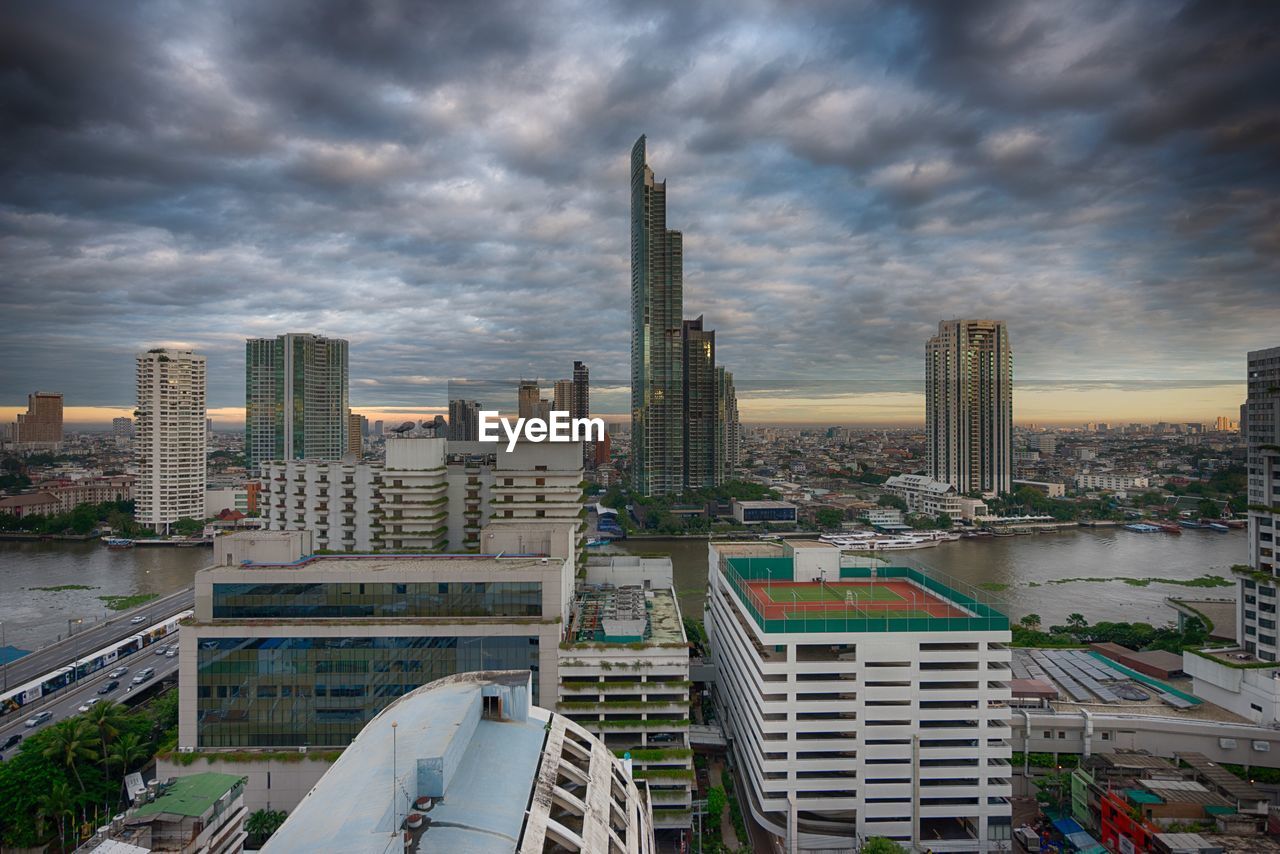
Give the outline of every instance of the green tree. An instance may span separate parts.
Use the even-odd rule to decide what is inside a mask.
[[[1021,618],[1020,623],[1029,630],[1038,630],[1041,624],[1041,617],[1037,614],[1032,613],[1026,615]]]
[[[118,703],[111,701],[105,701],[92,706],[85,714],[85,718],[97,734],[100,747],[99,753],[103,769],[104,776],[106,776],[109,747],[120,734],[124,716],[124,708]]]
[[[68,819],[74,822],[75,812],[75,798],[67,781],[60,781],[55,784],[38,799],[34,816],[37,836],[43,839],[48,831],[48,826],[51,822],[58,831],[60,850],[65,850],[65,826]]]
[[[722,814],[727,803],[727,796],[723,786],[716,786],[709,789],[707,795],[707,811],[709,816],[713,817],[712,820],[718,822]]]
[[[85,785],[79,771],[79,763],[86,760],[91,762],[97,759],[96,747],[99,743],[89,722],[80,716],[67,720],[53,727],[49,742],[44,749],[45,758],[53,759],[64,765],[73,773],[82,792],[86,791]]]
[[[288,814],[282,810],[259,809],[249,815],[245,822],[245,831],[257,844],[253,847],[260,847],[271,835],[275,833],[284,822]]]
[[[954,525],[954,521],[947,513],[939,513],[934,521],[938,530],[950,530]]]
[[[871,837],[860,849],[863,854],[907,854],[907,850],[892,840],[882,837]]]
[[[1221,513],[1219,506],[1216,502],[1205,497],[1198,502],[1198,512],[1202,518],[1206,518],[1215,519],[1220,517]]]
[[[1083,630],[1087,625],[1087,620],[1081,613],[1070,613],[1067,618],[1067,626],[1074,630]]]
[[[124,778],[129,773],[129,768],[149,758],[151,754],[148,743],[135,733],[123,733],[118,740],[114,741],[106,752],[106,758],[109,765],[118,765],[120,769],[121,789],[124,785]]]
[[[820,508],[815,515],[815,520],[819,527],[827,529],[839,528],[844,519],[843,512],[835,508]]]
[[[882,493],[877,500],[878,506],[896,508],[904,512],[908,509],[906,501],[899,496],[888,493]]]

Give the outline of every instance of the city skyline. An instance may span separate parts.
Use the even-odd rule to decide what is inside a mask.
[[[726,364],[734,365],[744,422],[903,423],[921,419],[919,345],[941,318],[1002,316],[1019,342],[1018,422],[1209,420],[1239,408],[1241,353],[1266,346],[1277,321],[1273,151],[1276,58],[1253,39],[1275,10],[1134,3],[1058,6],[951,5],[838,11],[766,6],[734,12],[551,7],[535,18],[495,5],[484,12],[389,10],[376,19],[307,19],[288,6],[231,13],[214,7],[178,22],[154,10],[99,7],[60,24],[22,7],[11,18],[14,63],[31,86],[0,94],[8,151],[0,227],[7,248],[0,395],[6,419],[33,388],[62,390],[72,425],[86,406],[127,407],[132,352],[179,343],[209,357],[210,411],[239,414],[242,340],[303,328],[352,341],[352,409],[373,412],[447,407],[421,391],[442,375],[554,375],[573,358],[594,366],[600,410],[623,415],[626,382],[627,144],[646,132],[665,174],[681,176],[671,214],[690,235],[687,314],[704,314]]]

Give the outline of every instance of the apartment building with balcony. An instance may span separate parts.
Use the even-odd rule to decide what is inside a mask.
[[[136,522],[166,534],[173,523],[182,518],[199,519],[203,517],[206,483],[206,358],[189,350],[156,348],[136,355],[136,396],[134,444],[137,471],[134,492]]]
[[[649,782],[655,829],[688,829],[691,825],[691,787],[693,771],[689,738],[689,648],[667,561],[667,578],[633,584],[594,583],[593,567],[588,568],[588,582],[577,587],[559,664],[560,682],[558,711],[603,741],[618,756],[631,757],[634,777]]]
[[[316,549],[352,552],[383,551],[474,551],[479,549],[481,528],[488,523],[516,524],[537,518],[570,522],[583,532],[581,443],[519,443],[509,452],[504,444],[481,442],[455,442],[440,438],[387,438],[384,462],[288,460],[263,463],[261,487],[269,530],[312,530]]]
[[[743,781],[744,804],[758,823],[791,850],[853,848],[878,835],[937,852],[1008,850],[1010,835],[1010,636],[1008,620],[977,590],[966,590],[923,569],[845,558],[828,544],[793,540],[782,543],[710,543],[706,624],[717,674],[716,699]]]

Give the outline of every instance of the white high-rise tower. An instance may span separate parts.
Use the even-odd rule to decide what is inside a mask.
[[[138,472],[135,486],[136,522],[166,533],[173,522],[183,518],[200,519],[204,517],[206,478],[206,359],[188,350],[157,348],[136,355],[137,408],[135,412],[134,443]]]

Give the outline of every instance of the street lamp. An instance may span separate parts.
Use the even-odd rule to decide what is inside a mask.
[[[82,623],[82,617],[75,619],[68,619],[68,638],[72,639],[73,661],[73,669],[71,682],[78,681],[78,660],[77,643],[74,639],[74,634],[73,625],[78,625]]]

